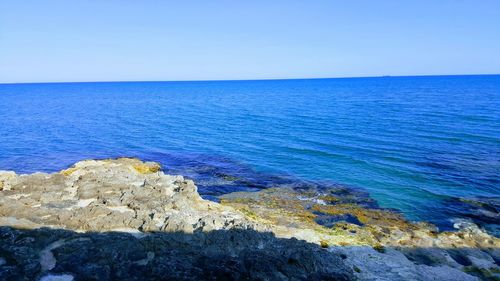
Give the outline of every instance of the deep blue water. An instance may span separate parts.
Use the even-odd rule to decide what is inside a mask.
[[[497,228],[500,194],[500,76],[441,76],[257,81],[85,83],[23,84],[0,84],[0,168],[24,173],[38,171],[57,171],[81,159],[132,156],[163,162],[167,171],[181,173],[197,179],[202,193],[207,197],[235,190],[250,190],[297,181],[312,184],[338,184],[366,191],[380,206],[400,210],[410,219],[431,221],[443,228],[449,228],[451,219],[461,217],[472,219],[491,229]],[[241,181],[228,183],[236,175]]]

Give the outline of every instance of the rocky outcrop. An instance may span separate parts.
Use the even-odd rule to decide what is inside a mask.
[[[18,175],[13,172],[0,172],[0,280],[356,280],[494,280],[499,277],[499,240],[467,222],[457,222],[458,232],[439,232],[432,225],[411,223],[396,213],[354,203],[352,196],[343,191],[301,190],[290,188],[272,188],[257,192],[240,192],[221,196],[221,204],[204,200],[199,195],[193,182],[182,177],[163,174],[158,164],[129,158],[78,162],[73,167],[54,174],[37,173],[29,175]]]
[[[82,161],[70,168],[54,174],[37,173],[30,175],[17,175],[12,172],[0,172],[1,195],[0,200],[0,224],[21,228],[30,228],[46,226],[82,231],[128,230],[133,232],[164,231],[182,231],[188,233],[196,231],[208,231],[218,229],[243,228],[256,228],[253,224],[248,222],[240,212],[202,199],[197,192],[194,183],[179,176],[164,175],[157,163],[149,162],[145,163],[136,159],[123,158],[115,160]]]
[[[248,220],[243,213],[232,208],[202,199],[197,192],[194,183],[179,176],[164,175],[157,163],[145,163],[136,159],[121,158],[116,160],[84,161],[58,173],[48,174],[17,175],[12,172],[0,172],[0,280],[223,280],[349,280],[353,278],[351,269],[344,264],[338,255],[322,250],[319,246],[294,239],[279,239],[260,225]]]

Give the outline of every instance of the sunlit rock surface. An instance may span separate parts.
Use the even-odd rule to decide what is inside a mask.
[[[458,230],[454,232],[439,232],[432,225],[411,223],[396,213],[371,207],[342,191],[299,190],[291,188],[272,188],[257,192],[241,192],[220,196],[221,204],[203,200],[199,195],[193,182],[180,176],[165,175],[158,164],[127,158],[114,160],[84,161],[58,173],[46,174],[17,175],[12,172],[0,172],[0,280],[274,280],[496,280],[499,276],[499,239],[491,236],[470,222],[462,221],[456,223]]]
[[[180,176],[163,175],[157,163],[149,162],[145,163],[136,159],[122,158],[117,160],[83,161],[59,173],[49,174],[40,173],[18,176],[10,172],[0,173],[0,183],[2,183],[2,195],[0,199],[0,224],[18,227],[48,226],[83,231],[129,230],[134,231],[181,231],[189,233],[200,230],[228,229],[234,227],[246,228],[250,226],[240,213],[226,207],[201,199],[193,182]]]

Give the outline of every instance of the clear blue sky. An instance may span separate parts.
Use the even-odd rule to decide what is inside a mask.
[[[310,1],[274,0],[230,1],[206,0],[202,1],[62,0],[0,0],[0,82],[95,81],[241,79],[292,78],[398,75],[500,73],[500,0],[364,1]]]

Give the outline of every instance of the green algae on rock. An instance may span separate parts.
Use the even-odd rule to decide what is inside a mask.
[[[239,192],[220,196],[221,204],[252,214],[248,219],[267,226],[279,237],[293,237],[317,244],[346,256],[346,262],[350,263],[356,275],[362,279],[380,278],[386,280],[428,280],[420,275],[439,276],[438,280],[468,280],[460,274],[466,272],[486,280],[499,277],[498,262],[500,255],[500,239],[490,235],[470,222],[456,225],[461,229],[454,232],[440,232],[431,224],[409,222],[397,213],[388,210],[368,208],[360,204],[342,202],[341,198],[326,195],[324,190],[320,191],[313,189],[271,188],[258,192]],[[319,224],[317,218],[326,215],[344,218],[351,216],[356,218],[358,223],[339,220],[330,227]],[[353,254],[371,255],[380,261],[358,259],[354,258]],[[394,260],[393,267],[384,262],[384,271],[375,270],[383,264],[384,258],[388,261]],[[397,266],[406,270],[396,270]],[[438,271],[435,267],[442,267]]]
[[[328,240],[331,245],[365,245],[374,246],[380,244],[386,246],[417,246],[425,247],[432,246],[436,243],[444,247],[480,247],[484,248],[500,246],[500,240],[478,228],[473,224],[469,224],[461,230],[454,232],[438,232],[435,226],[424,222],[414,223],[407,220],[399,214],[389,210],[374,208],[370,208],[354,203],[346,203],[337,198],[329,201],[322,199],[332,197],[321,191],[312,189],[304,190],[289,188],[271,188],[257,192],[239,192],[227,194],[220,197],[222,205],[229,206],[253,214],[247,218],[266,225],[279,232],[288,231],[296,236],[304,230],[309,234],[311,229],[318,235],[311,237],[303,237],[317,244],[321,240]],[[332,218],[339,217],[343,218],[347,216],[356,218],[356,222],[352,223],[341,219],[330,227],[326,227],[318,223],[316,217],[329,214]]]

